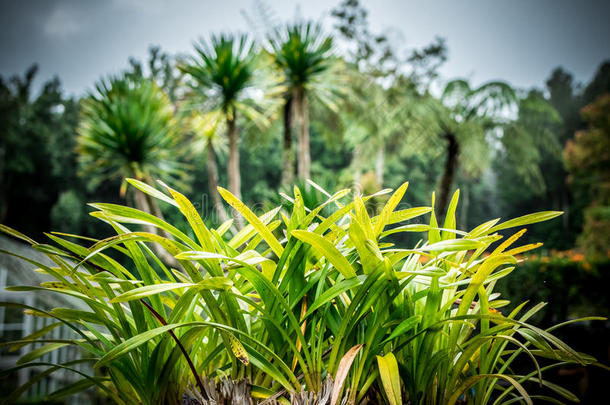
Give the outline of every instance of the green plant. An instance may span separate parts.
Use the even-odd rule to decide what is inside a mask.
[[[267,75],[269,63],[265,55],[256,53],[254,43],[245,35],[234,36],[230,34],[213,36],[209,42],[202,41],[194,47],[197,55],[178,67],[192,78],[190,100],[191,108],[207,111],[220,111],[225,119],[229,154],[227,167],[229,190],[241,198],[241,182],[239,158],[239,143],[240,133],[237,118],[243,117],[259,125],[268,126],[269,117],[263,112],[273,111],[272,105],[275,92],[276,82]],[[237,218],[240,225],[241,219]]]
[[[171,103],[168,97],[153,81],[146,79],[133,80],[126,77],[112,77],[98,81],[94,91],[80,103],[82,108],[78,130],[77,148],[82,173],[94,186],[112,177],[123,178],[132,177],[151,184],[157,179],[170,180],[175,183],[186,176],[185,165],[179,162],[179,157],[184,150]]]
[[[299,21],[295,23],[276,28],[269,36],[268,41],[272,56],[278,69],[283,73],[286,90],[284,96],[284,132],[283,159],[284,163],[282,178],[283,184],[292,183],[293,177],[292,127],[296,118],[298,129],[298,175],[302,180],[311,178],[310,168],[311,164],[309,130],[309,107],[308,95],[316,96],[326,106],[335,111],[338,109],[337,102],[344,93],[337,85],[341,76],[337,68],[341,66],[336,58],[332,58],[332,37],[323,33],[321,25],[310,22]]]
[[[157,217],[132,208],[110,204],[92,204],[93,216],[111,225],[118,235],[104,240],[86,240],[88,247],[70,241],[71,235],[48,234],[57,246],[41,244],[7,227],[1,229],[47,254],[58,266],[35,265],[58,281],[35,287],[10,287],[13,291],[45,290],[76,297],[91,309],[87,311],[58,308],[46,311],[8,302],[1,305],[25,308],[32,315],[53,317],[79,334],[81,338],[59,342],[48,338],[46,329],[11,344],[15,347],[40,342],[48,344],[25,355],[17,367],[34,366],[39,355],[65,345],[78,345],[88,353],[80,361],[92,361],[100,375],[87,376],[72,389],[96,385],[118,403],[176,403],[191,383],[205,401],[204,378],[247,379],[253,399],[273,397],[282,402],[307,397],[306,392],[330,392],[331,403],[372,401],[378,403],[495,404],[533,401],[523,386],[529,382],[541,383],[565,399],[576,399],[570,392],[542,380],[543,371],[567,363],[592,364],[595,359],[577,352],[551,334],[526,322],[542,305],[523,311],[525,303],[505,316],[495,309],[508,303],[492,291],[497,280],[513,272],[517,254],[537,247],[541,244],[511,247],[525,230],[519,231],[498,245],[501,236],[496,232],[554,218],[560,212],[541,212],[506,221],[491,220],[468,232],[454,229],[459,191],[453,195],[444,224],[438,225],[433,206],[395,210],[409,186],[406,182],[390,196],[378,215],[370,216],[364,204],[373,196],[350,196],[350,190],[339,190],[313,209],[305,207],[299,188],[294,188],[291,214],[277,208],[258,216],[226,189],[219,188],[221,196],[250,224],[229,237],[230,221],[210,230],[192,204],[180,193],[163,184],[163,192],[132,178],[128,183],[179,210],[191,226],[188,235]],[[394,247],[391,236],[402,232],[420,232],[428,239],[409,249]],[[526,356],[533,361],[533,373],[518,376],[510,370],[514,359]],[[179,261],[177,268],[167,268],[150,249],[157,243]],[[163,228],[173,239],[127,227],[137,224]],[[429,224],[405,222],[429,214]],[[48,365],[46,374],[71,365]],[[537,358],[549,358],[555,362],[540,367]],[[20,387],[10,399],[22,392]]]
[[[179,131],[172,104],[166,94],[150,79],[133,79],[127,77],[114,77],[98,82],[95,91],[82,101],[82,109],[78,130],[77,147],[78,157],[83,177],[89,178],[90,184],[93,188],[109,178],[118,178],[122,180],[121,195],[125,195],[127,184],[124,178],[133,177],[148,184],[153,184],[156,179],[169,180],[185,188],[186,169],[188,166],[179,161],[184,152],[184,139]],[[162,218],[162,213],[155,199],[136,190],[133,195],[133,203],[138,209]],[[175,264],[175,260],[163,250],[158,250],[157,254],[168,264]],[[169,236],[161,231],[164,236]]]
[[[486,138],[490,132],[508,121],[506,115],[517,101],[514,90],[508,83],[500,81],[491,81],[472,89],[467,81],[458,79],[447,83],[440,98],[425,97],[419,104],[419,109],[423,111],[419,116],[419,130],[411,132],[424,143],[423,135],[434,140],[426,139],[427,144],[436,145],[439,139],[445,146],[446,160],[439,186],[439,197],[437,203],[440,218],[444,217],[456,175],[461,165],[468,173],[478,174],[487,166],[490,156],[488,142]],[[463,158],[462,153],[468,153],[468,159]]]

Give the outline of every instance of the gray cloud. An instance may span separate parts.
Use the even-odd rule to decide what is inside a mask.
[[[581,81],[589,80],[598,64],[610,56],[610,25],[606,21],[610,11],[610,1],[537,0],[494,1],[484,0],[453,1],[393,0],[365,0],[364,4],[369,9],[372,28],[379,32],[387,29],[400,31],[399,43],[406,47],[423,46],[439,35],[447,38],[451,58],[441,70],[444,77],[467,77],[476,82],[501,78],[523,87],[536,85],[541,86],[553,68],[561,64]],[[22,73],[32,62],[40,65],[40,80],[58,75],[69,93],[81,94],[103,75],[115,72],[125,67],[129,56],[144,58],[149,44],[157,44],[170,53],[191,52],[193,41],[212,32],[243,30],[250,29],[240,10],[252,10],[252,0],[179,0],[118,0],[106,1],[80,0],[44,0],[12,1],[0,0],[0,24],[3,28],[0,46],[0,75]],[[267,0],[271,10],[282,20],[294,18],[296,6],[300,4],[300,14],[312,18],[326,17],[326,25],[330,27],[329,12],[339,1],[311,0],[307,1]]]

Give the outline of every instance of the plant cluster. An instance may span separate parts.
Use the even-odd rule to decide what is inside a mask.
[[[497,310],[509,303],[493,291],[497,281],[514,271],[518,254],[539,247],[540,243],[513,246],[526,230],[521,229],[505,239],[498,232],[554,218],[561,212],[547,211],[506,221],[490,220],[469,231],[457,230],[455,213],[460,192],[455,192],[442,225],[438,223],[433,205],[398,209],[409,183],[394,191],[378,214],[369,215],[367,201],[391,190],[367,196],[353,195],[347,189],[326,195],[324,203],[307,209],[297,186],[289,199],[291,212],[279,207],[259,216],[226,189],[218,188],[221,195],[249,224],[231,235],[231,219],[216,228],[208,228],[192,203],[181,193],[163,184],[163,191],[132,178],[128,182],[142,192],[179,210],[189,224],[188,232],[138,209],[112,204],[94,203],[91,215],[113,227],[117,235],[100,241],[63,234],[48,234],[54,245],[39,243],[5,226],[2,231],[24,240],[53,260],[55,267],[36,263],[37,270],[56,279],[38,286],[9,287],[13,291],[49,291],[79,299],[88,310],[65,308],[44,310],[6,302],[1,306],[25,309],[28,315],[52,317],[56,322],[10,345],[14,347],[44,343],[21,358],[17,367],[47,366],[37,379],[80,362],[92,362],[97,372],[51,394],[52,399],[94,386],[118,404],[180,403],[183,393],[193,391],[203,402],[215,399],[210,390],[216,380],[221,387],[231,380],[242,389],[245,384],[252,401],[307,403],[308,398],[324,398],[318,403],[503,404],[553,400],[552,395],[576,402],[576,396],[542,378],[547,370],[571,363],[595,364],[593,357],[577,352],[553,335],[552,329],[576,321],[569,321],[545,331],[527,322],[544,304],[526,308],[524,302],[507,314]],[[83,351],[83,358],[62,364],[49,364],[36,361],[43,355],[66,345],[78,345]],[[410,249],[393,245],[393,236],[404,232],[421,234],[422,241]],[[79,338],[58,341],[47,337],[52,328],[61,326],[71,328]],[[513,362],[522,356],[531,361],[531,372],[523,374],[512,369]],[[154,252],[159,246],[177,259],[176,267],[166,266]],[[15,400],[36,378],[16,390],[6,401]],[[529,384],[536,384],[546,389],[528,395]],[[164,230],[155,234],[138,229],[142,225]],[[426,223],[410,221],[426,215]]]

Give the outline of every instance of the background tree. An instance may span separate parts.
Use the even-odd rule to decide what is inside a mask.
[[[201,138],[201,142],[206,153],[206,168],[210,195],[216,212],[221,222],[227,221],[229,218],[217,190],[219,185],[219,172],[216,158],[218,149],[225,146],[221,138],[221,134],[224,130],[224,124],[222,121],[222,115],[220,111],[213,111],[208,113],[196,114],[191,120],[192,128],[196,136]]]
[[[122,178],[121,195],[125,193],[126,185],[125,178],[130,177],[153,185],[156,178],[167,181],[178,187],[185,187],[186,165],[180,162],[180,157],[183,153],[183,144],[174,115],[172,104],[166,94],[153,82],[147,79],[133,80],[123,77],[110,77],[99,82],[91,94],[81,102],[82,111],[78,131],[78,143],[79,161],[83,176],[87,178],[91,187],[95,187],[108,178]],[[161,212],[155,200],[146,193],[135,191],[134,196],[134,204],[140,210],[161,216]],[[174,259],[163,250],[158,249],[166,262],[173,263]]]
[[[595,102],[582,108],[581,113],[583,118],[588,124],[588,129],[576,132],[574,140],[568,140],[564,153],[566,164],[572,176],[582,177],[588,186],[592,201],[584,213],[584,226],[578,242],[590,256],[607,256],[610,243],[610,106],[610,94],[606,93],[598,98]]]
[[[128,59],[129,67],[125,72],[125,76],[131,80],[136,81],[145,78],[152,80],[156,84],[167,94],[171,102],[175,104],[180,97],[180,93],[182,88],[182,72],[176,66],[176,58],[161,50],[161,46],[150,46],[148,50],[148,59],[145,63],[132,57]]]
[[[379,84],[371,76],[355,71],[350,76],[350,82],[352,89],[350,96],[346,102],[346,112],[342,115],[346,121],[347,142],[354,148],[354,155],[352,165],[355,183],[359,183],[362,170],[373,168],[375,182],[380,189],[384,184],[384,175],[388,151],[392,155],[399,155],[409,130],[410,110],[415,97],[411,88],[407,86],[395,85],[386,89]]]
[[[78,106],[75,100],[63,96],[59,79],[55,78],[44,83],[39,90],[32,88],[38,67],[32,65],[22,77],[16,75],[9,78],[0,77],[0,222],[10,226],[18,225],[27,232],[38,235],[45,229],[70,230],[80,231],[80,223],[77,228],[62,228],[60,223],[51,220],[49,213],[53,206],[58,203],[59,195],[72,189],[74,195],[82,198],[79,212],[84,212],[85,194],[85,186],[76,175],[76,165],[73,152]]]
[[[480,172],[489,163],[489,147],[486,136],[489,132],[507,121],[507,114],[516,101],[516,96],[513,89],[507,83],[498,81],[485,83],[476,88],[471,88],[468,82],[464,80],[453,80],[446,84],[439,102],[429,97],[429,102],[424,104],[421,112],[430,124],[435,124],[421,134],[431,135],[445,143],[444,149],[446,154],[443,172],[438,189],[439,193],[436,204],[439,216],[443,218],[457,171],[461,163],[467,172],[474,173]]]
[[[222,34],[211,38],[210,42],[202,41],[195,46],[197,56],[189,59],[187,63],[181,64],[180,69],[191,76],[194,81],[191,85],[195,97],[191,105],[198,105],[204,111],[220,110],[225,117],[229,155],[227,167],[229,190],[241,200],[241,184],[239,150],[239,135],[238,119],[240,114],[249,120],[261,125],[268,125],[269,119],[265,114],[271,110],[263,103],[264,98],[274,92],[268,90],[259,70],[264,71],[265,62],[260,54],[255,53],[253,42],[245,35]],[[235,218],[240,228],[243,221],[236,212]]]
[[[269,42],[276,65],[283,72],[286,86],[284,113],[284,164],[282,180],[286,182],[292,178],[292,135],[293,115],[297,117],[298,139],[298,177],[305,179],[311,178],[311,161],[309,133],[309,94],[315,96],[328,106],[336,109],[336,103],[340,90],[336,84],[336,78],[329,74],[337,62],[332,56],[332,37],[323,33],[321,25],[311,22],[298,22],[275,29],[269,37]]]

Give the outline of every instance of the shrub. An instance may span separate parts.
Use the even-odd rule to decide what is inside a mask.
[[[61,393],[95,385],[119,404],[179,403],[184,391],[195,390],[203,403],[210,399],[209,380],[247,381],[250,394],[255,400],[271,397],[283,403],[302,400],[316,392],[329,396],[320,403],[363,402],[398,404],[512,403],[520,401],[531,404],[537,396],[526,393],[529,382],[544,385],[550,393],[574,401],[576,396],[542,379],[545,371],[568,363],[591,364],[595,359],[575,351],[548,331],[526,323],[543,305],[525,308],[525,302],[506,315],[496,309],[509,303],[493,291],[497,281],[513,272],[517,254],[536,248],[540,243],[513,247],[525,228],[502,241],[498,232],[557,217],[560,212],[541,212],[506,221],[490,220],[467,232],[455,229],[459,193],[455,192],[442,227],[438,225],[433,206],[395,210],[408,187],[406,182],[393,193],[376,216],[368,215],[365,202],[380,195],[350,197],[349,189],[338,191],[313,210],[305,208],[299,188],[294,188],[291,213],[275,209],[258,216],[227,190],[219,189],[222,196],[249,224],[230,236],[231,221],[210,230],[191,203],[178,192],[164,185],[162,192],[136,180],[128,180],[136,188],[178,209],[191,227],[186,233],[153,215],[125,206],[96,203],[92,215],[112,226],[118,235],[106,239],[76,243],[72,235],[48,234],[54,245],[39,243],[5,226],[2,230],[24,240],[56,262],[54,268],[38,264],[38,271],[52,275],[57,281],[36,286],[10,287],[14,291],[47,290],[77,298],[89,307],[88,311],[59,308],[44,310],[7,302],[1,305],[24,308],[31,316],[50,316],[75,331],[81,338],[59,342],[48,338],[44,329],[12,345],[40,342],[47,344],[25,355],[17,367],[35,366],[39,356],[64,345],[79,345],[87,354],[77,361],[92,362],[99,373],[84,378]],[[421,233],[423,241],[411,248],[393,246],[392,235],[403,232]],[[152,253],[151,244],[158,244],[178,259],[179,268],[169,268]],[[523,355],[532,361],[532,372],[521,376],[511,372],[511,363]],[[161,227],[171,239],[136,229],[140,225]],[[429,214],[428,224],[406,222]],[[48,372],[71,367],[71,363],[49,366]],[[539,364],[538,357],[553,360]]]

